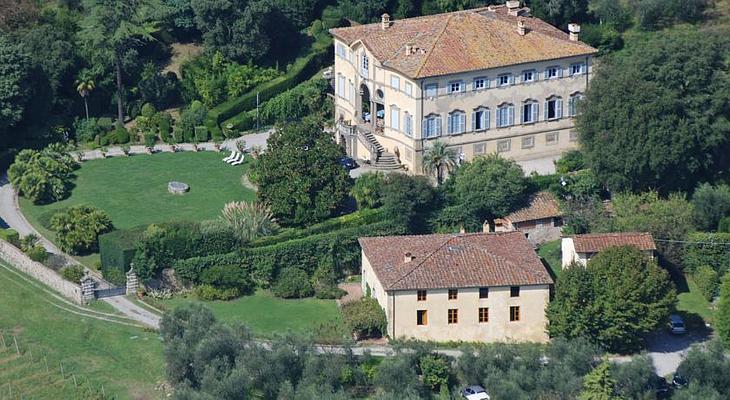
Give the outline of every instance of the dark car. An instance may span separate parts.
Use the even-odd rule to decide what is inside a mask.
[[[688,380],[684,377],[678,373],[674,373],[672,381],[672,385],[677,389],[686,387],[688,384]]]
[[[349,157],[345,157],[341,159],[340,158],[340,163],[345,169],[350,170],[357,168],[358,166],[357,162],[353,159]]]
[[[670,397],[671,393],[671,387],[667,382],[665,378],[658,376],[655,377],[655,381],[656,399],[666,399]]]

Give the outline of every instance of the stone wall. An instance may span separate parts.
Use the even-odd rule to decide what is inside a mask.
[[[68,281],[63,278],[53,270],[38,262],[32,260],[20,250],[6,241],[0,239],[0,258],[19,270],[39,281],[70,300],[78,304],[83,304],[81,286]]]

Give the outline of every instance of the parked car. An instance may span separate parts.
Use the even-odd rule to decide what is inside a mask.
[[[670,386],[667,382],[665,378],[659,376],[655,376],[655,383],[656,399],[665,399],[670,397],[672,388]]]
[[[340,163],[345,169],[350,170],[357,168],[358,166],[357,162],[353,159],[349,157],[345,157],[340,160]]]
[[[669,328],[671,333],[679,335],[686,333],[686,329],[685,324],[681,316],[675,314],[671,314],[669,318]]]
[[[672,384],[673,386],[678,389],[686,387],[688,384],[688,380],[684,377],[678,373],[673,374]]]
[[[469,400],[490,400],[490,397],[482,386],[477,385],[473,385],[462,389],[461,393],[463,398]]]

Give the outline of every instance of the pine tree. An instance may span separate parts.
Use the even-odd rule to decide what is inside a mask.
[[[615,390],[616,382],[611,376],[609,363],[604,361],[584,377],[583,390],[579,397],[579,400],[617,400],[622,398],[617,395]]]

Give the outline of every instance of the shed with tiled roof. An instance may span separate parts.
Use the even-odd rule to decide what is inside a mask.
[[[646,254],[650,257],[654,257],[656,246],[653,238],[651,234],[647,232],[622,232],[618,233],[603,233],[576,235],[563,238],[561,246],[563,268],[574,262],[586,265],[589,259],[596,254],[610,247],[623,246],[634,246]]]

